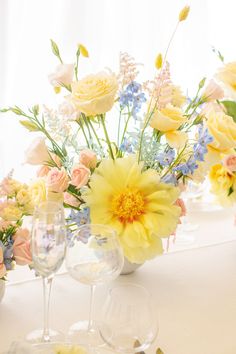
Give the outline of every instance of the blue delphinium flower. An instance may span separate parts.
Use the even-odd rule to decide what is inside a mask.
[[[208,128],[204,129],[203,130],[203,125],[199,125],[198,132],[198,139],[197,143],[193,146],[194,153],[193,155],[196,161],[204,161],[204,157],[208,150],[207,147],[207,145],[213,141],[213,137],[209,134]]]
[[[133,152],[133,146],[131,142],[126,138],[124,138],[122,143],[120,147],[120,149],[122,152],[126,152],[131,153]]]
[[[187,175],[195,173],[194,172],[198,167],[198,166],[195,159],[192,156],[186,163],[182,163],[173,168],[174,171],[178,172],[182,172],[183,175]]]
[[[119,101],[122,108],[127,107],[129,107],[129,109],[134,118],[136,118],[137,114],[140,110],[142,106],[142,105],[146,100],[145,94],[141,91],[141,84],[137,83],[136,81],[132,81],[129,85],[127,85],[124,91],[120,92],[120,94]]]
[[[164,166],[168,166],[174,161],[175,155],[175,151],[174,149],[170,149],[166,152],[161,153],[156,156],[156,160],[160,163],[160,165]]]
[[[68,225],[71,224],[75,223],[77,227],[90,223],[90,209],[88,208],[84,208],[84,209],[77,211],[76,211],[72,208],[68,219],[67,220]],[[73,238],[76,232],[76,227],[75,229],[73,225],[73,229],[68,228],[67,235],[68,246],[70,247],[73,246]],[[77,237],[81,242],[86,243],[88,242],[89,234],[85,232],[80,232]]]

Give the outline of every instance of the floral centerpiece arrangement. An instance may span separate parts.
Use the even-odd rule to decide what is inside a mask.
[[[33,204],[31,196],[31,192],[28,186],[20,183],[9,176],[2,181],[0,185],[0,279],[6,280],[7,271],[12,270],[15,264],[22,265],[26,265],[32,263],[30,248],[30,235],[28,229],[22,227],[23,217],[32,213],[33,208]]]
[[[169,62],[167,60],[168,48],[164,55],[158,54],[155,61],[156,74],[152,79],[142,83],[138,82],[139,66],[131,56],[126,53],[120,54],[120,68],[117,74],[108,70],[82,77],[79,68],[79,60],[90,57],[87,50],[81,43],[76,50],[75,63],[70,64],[64,63],[60,50],[55,42],[51,40],[52,52],[59,61],[56,71],[49,76],[49,80],[57,95],[64,92],[61,104],[55,109],[36,105],[28,110],[15,106],[1,110],[12,112],[20,117],[20,123],[30,131],[40,133],[27,152],[27,162],[39,166],[36,183],[38,198],[46,198],[60,201],[71,210],[68,220],[68,228],[72,233],[79,224],[90,222],[109,225],[117,231],[126,258],[133,263],[141,263],[163,252],[162,239],[174,233],[179,221],[182,203],[179,197],[180,189],[189,179],[200,180],[205,177],[219,151],[236,147],[236,125],[231,117],[219,111],[219,101],[223,96],[223,91],[214,80],[205,85],[205,78],[200,81],[195,97],[191,99],[186,97],[178,86],[172,81]],[[187,17],[190,9],[186,6],[179,14],[178,27]]]

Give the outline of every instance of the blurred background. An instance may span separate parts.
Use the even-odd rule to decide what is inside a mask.
[[[221,52],[227,62],[236,60],[236,49],[234,41],[236,4],[235,0],[188,0],[120,0],[0,0],[0,108],[15,104],[25,108],[37,103],[44,103],[54,106],[58,99],[48,81],[48,74],[53,72],[58,62],[51,52],[50,43],[50,37],[58,43],[62,57],[67,64],[73,62],[77,44],[81,43],[86,46],[90,54],[89,60],[81,60],[79,76],[98,71],[108,67],[114,71],[118,71],[119,57],[120,51],[125,51],[135,57],[136,61],[144,64],[141,79],[151,79],[155,73],[154,63],[157,53],[164,52],[177,21],[180,9],[188,3],[191,7],[190,14],[186,22],[181,23],[169,53],[168,59],[170,63],[172,76],[175,83],[181,86],[185,94],[193,94],[196,90],[198,83],[204,76],[211,77],[222,64],[212,49],[212,46]],[[12,169],[15,168],[15,177],[24,179],[31,176],[32,168],[22,164],[24,160],[24,151],[34,137],[22,128],[13,114],[0,114],[0,179]]]

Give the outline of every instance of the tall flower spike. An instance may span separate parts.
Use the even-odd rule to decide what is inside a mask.
[[[158,71],[162,66],[163,62],[162,54],[160,53],[159,53],[156,58],[155,62],[155,66]]]
[[[188,16],[190,10],[190,6],[186,6],[180,11],[179,16],[179,22],[186,20]]]

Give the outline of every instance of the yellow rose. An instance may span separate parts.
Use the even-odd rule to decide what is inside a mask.
[[[1,217],[5,220],[8,221],[17,221],[21,219],[22,215],[22,211],[14,205],[9,204],[9,205],[4,208],[1,213]]]
[[[46,201],[46,195],[47,195],[46,191],[46,187],[45,180],[42,178],[38,178],[37,180],[32,183],[29,187],[29,191],[31,195],[32,200],[34,204],[35,205],[36,205],[44,201]]]
[[[168,132],[177,130],[183,123],[186,119],[183,115],[181,110],[177,107],[175,107],[169,104],[164,108],[160,110],[156,110],[153,115],[150,123],[151,127],[158,130],[162,132]]]
[[[212,187],[211,191],[216,194],[219,200],[222,204],[229,204],[236,201],[236,180],[235,176],[228,171],[225,167],[220,164],[215,164],[217,165],[212,166],[209,174],[209,177]]]
[[[226,87],[230,90],[234,97],[236,96],[236,62],[230,62],[232,63],[227,63],[223,68],[219,69],[218,73],[216,75],[217,78],[224,83]]]
[[[208,130],[209,128],[209,133],[213,136],[214,140],[208,146],[220,152],[226,152],[231,149],[236,148],[236,124],[233,119],[233,118],[227,115],[223,112],[217,112],[211,111],[208,115],[207,124]]]
[[[112,73],[103,71],[97,74],[87,76],[81,80],[72,83],[72,94],[70,97],[72,101],[75,105],[80,111],[88,116],[93,116],[105,113],[111,109],[114,103],[115,97],[118,87],[116,76]]]
[[[31,202],[31,197],[28,189],[24,188],[23,188],[17,193],[16,198],[17,202],[21,205],[23,205],[27,204]]]

